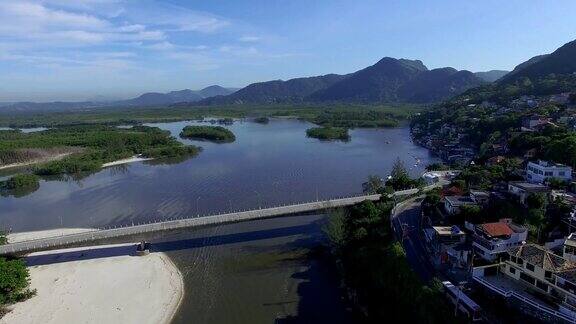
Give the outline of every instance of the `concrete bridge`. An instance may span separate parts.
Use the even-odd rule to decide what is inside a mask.
[[[101,229],[80,233],[7,244],[0,246],[0,255],[23,254],[38,251],[55,249],[75,245],[85,245],[92,242],[97,243],[109,239],[148,233],[158,232],[177,229],[198,227],[269,218],[287,215],[348,206],[356,204],[366,200],[377,201],[382,197],[376,194],[319,201],[281,206],[269,208],[249,210],[201,217],[188,218],[168,220],[143,224],[134,224],[127,226],[105,229]]]

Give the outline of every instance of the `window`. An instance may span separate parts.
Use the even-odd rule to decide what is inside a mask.
[[[515,274],[516,273],[516,269],[514,267],[510,266],[509,269],[509,271],[511,274]]]
[[[532,285],[535,285],[535,279],[532,277],[528,275],[523,272],[521,272],[520,275],[520,279],[521,279],[526,282]]]
[[[552,176],[553,174],[553,172],[551,172],[547,171],[546,173],[545,171],[545,176]]]
[[[560,171],[559,174],[559,176],[565,176],[565,171]]]
[[[530,271],[534,272],[534,265],[530,264],[531,263],[526,263],[526,269],[530,270]]]
[[[519,258],[517,258],[516,263],[519,265],[523,265],[523,259]]]
[[[552,272],[550,271],[545,271],[545,278],[549,280],[549,282],[552,278]]]

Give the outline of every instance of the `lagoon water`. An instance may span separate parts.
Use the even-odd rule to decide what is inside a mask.
[[[135,223],[161,219],[186,217],[357,194],[362,190],[362,182],[371,174],[387,177],[395,160],[400,158],[414,176],[420,174],[426,165],[434,160],[426,150],[413,144],[407,127],[387,129],[352,129],[350,142],[324,142],[306,137],[305,131],[311,124],[299,120],[274,119],[268,124],[238,121],[228,127],[236,134],[237,142],[226,144],[181,140],[204,148],[199,156],[176,164],[157,165],[153,162],[142,162],[108,168],[79,180],[42,181],[39,190],[24,197],[0,197],[0,227],[11,231],[26,231],[65,227],[100,227]],[[339,296],[338,282],[330,268],[313,256],[323,237],[321,227],[324,218],[320,215],[306,215],[227,225],[160,235],[152,250],[167,252],[184,274],[186,295],[175,319],[175,323],[289,323],[314,322],[349,323],[351,318]],[[197,122],[153,123],[177,136],[183,127]]]

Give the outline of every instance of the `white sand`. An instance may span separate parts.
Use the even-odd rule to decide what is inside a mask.
[[[15,243],[32,240],[45,238],[56,237],[66,235],[87,232],[92,231],[95,229],[85,228],[61,228],[63,229],[58,229],[38,231],[27,232],[13,233],[7,235],[8,243]]]
[[[152,160],[152,158],[144,158],[140,156],[133,156],[133,157],[125,159],[123,159],[107,163],[104,163],[102,166],[103,168],[112,166],[130,163],[144,161]]]
[[[134,256],[135,243],[39,252],[28,255],[26,261],[30,263],[31,289],[37,289],[37,295],[26,301],[12,306],[12,311],[0,319],[0,323],[159,323],[169,323],[177,310],[183,295],[184,284],[180,272],[164,253],[153,253],[144,257]]]
[[[5,165],[0,165],[0,170],[5,169],[20,167],[32,165],[42,163],[59,160],[64,158],[72,154],[73,153],[61,153],[63,154],[59,154],[44,158],[40,159],[37,159],[26,162],[9,164]]]

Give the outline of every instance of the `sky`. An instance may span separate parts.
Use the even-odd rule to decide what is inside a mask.
[[[547,53],[576,38],[576,1],[572,0],[316,0],[6,0],[0,0],[0,101],[68,101],[129,98],[148,91],[163,92],[184,89],[198,89],[215,84],[227,87],[242,87],[252,82],[336,73],[349,73],[373,64],[385,56],[422,60],[429,68],[450,66],[475,72],[496,69],[510,70],[516,65],[536,55]]]

